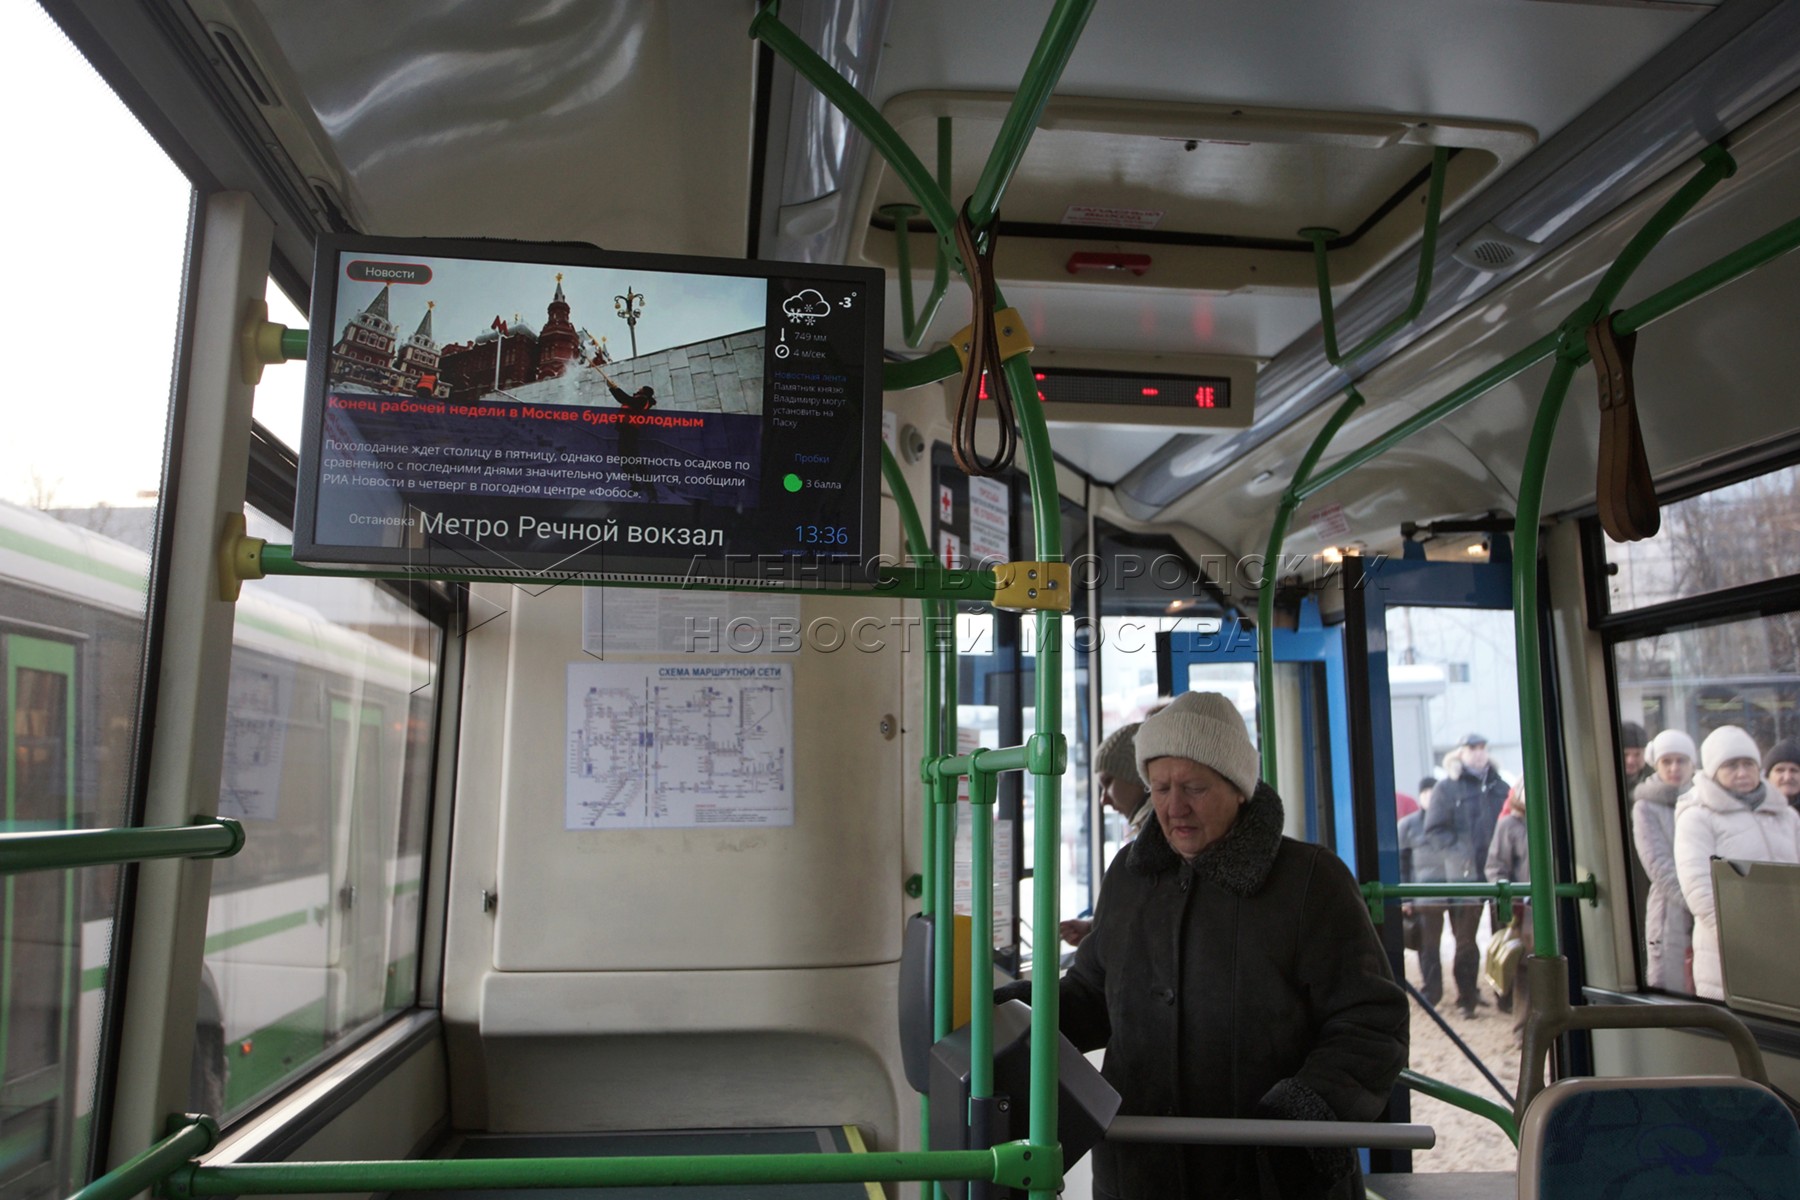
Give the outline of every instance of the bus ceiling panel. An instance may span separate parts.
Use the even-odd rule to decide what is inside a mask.
[[[1349,112],[1076,97],[1065,91],[1051,99],[1004,197],[995,271],[1004,282],[1068,282],[1082,255],[1130,252],[1146,257],[1128,273],[1134,287],[1230,292],[1284,288],[1308,295],[1317,290],[1313,244],[1298,230],[1325,226],[1334,285],[1350,286],[1399,253],[1420,234],[1434,147],[1452,151],[1445,177],[1445,211],[1453,211],[1482,184],[1518,160],[1536,140],[1530,127],[1430,114]],[[895,97],[883,114],[923,160],[935,154],[938,121],[949,116],[955,130],[951,191],[958,194],[977,179],[1009,105],[1005,93],[929,92]],[[904,182],[877,158],[869,164],[851,248],[868,262],[897,270],[894,221],[882,210],[909,199]],[[936,238],[926,222],[914,220],[910,261],[929,264]]]
[[[1484,512],[1494,505],[1496,486],[1490,469],[1452,434],[1434,427],[1389,452],[1379,464],[1351,474],[1300,504],[1284,543],[1284,554],[1314,556],[1313,570],[1323,565],[1318,556],[1328,549],[1356,545],[1370,553],[1400,554],[1400,522],[1415,519],[1421,510],[1439,514]],[[1264,552],[1273,513],[1297,463],[1317,431],[1310,421],[1285,432],[1265,449],[1268,457],[1232,465],[1167,509],[1162,518],[1192,525],[1241,554],[1254,555]],[[1342,450],[1352,449],[1412,415],[1412,408],[1388,404],[1347,425],[1335,443]],[[1323,466],[1339,455],[1327,454]],[[1496,507],[1510,508],[1509,498]]]
[[[1489,225],[1541,241],[1528,269],[1628,200],[1676,171],[1683,179],[1694,154],[1727,131],[1740,128],[1800,85],[1800,6],[1765,0],[1742,0],[1724,6],[1694,25],[1443,222],[1438,243],[1455,248]],[[1346,376],[1328,363],[1316,328],[1281,351],[1259,378],[1257,422],[1241,435],[1204,442],[1185,436],[1174,439],[1120,483],[1120,504],[1143,519],[1153,516],[1227,464],[1255,454],[1264,441],[1339,396]],[[1442,255],[1421,319],[1353,367],[1359,377],[1417,345],[1435,325],[1478,304],[1513,277],[1483,271]],[[1375,273],[1337,313],[1339,338],[1351,344],[1403,309],[1416,281],[1416,266],[1404,255]],[[1482,368],[1527,344],[1531,336],[1507,332],[1503,352],[1481,360]],[[1519,3],[1512,11],[1583,7]]]
[[[481,236],[593,242],[610,248],[721,255],[743,253],[748,196],[754,50],[746,34],[747,10],[695,0],[649,5],[545,4],[524,15],[517,8],[465,0],[426,7],[337,5],[325,19],[316,7],[263,0],[190,0],[233,28],[285,105],[302,111],[310,145],[289,150],[333,163],[362,231],[394,235]]]
[[[1569,122],[1662,48],[1687,32],[1708,10],[1701,5],[1656,8],[1489,0],[1266,0],[1251,4],[1196,4],[1189,0],[1135,0],[1105,8],[1086,28],[1056,88],[1058,95],[1383,114],[1418,112],[1520,124],[1547,136]],[[990,88],[1022,71],[1031,45],[1021,31],[1039,27],[1049,3],[1005,3],[993,0],[908,0],[893,16],[877,88],[877,105],[905,93],[929,89]]]
[[[1120,478],[1171,437],[1168,430],[1111,428],[1087,426],[1065,426],[1052,422],[1051,439],[1058,457],[1072,465],[1097,482],[1106,483]]]

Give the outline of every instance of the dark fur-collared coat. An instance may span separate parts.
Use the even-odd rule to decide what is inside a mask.
[[[1060,985],[1061,1029],[1083,1051],[1106,1047],[1103,1074],[1122,1097],[1121,1114],[1371,1121],[1379,1118],[1408,1055],[1408,1012],[1351,873],[1329,850],[1283,837],[1282,803],[1272,789],[1260,784],[1228,834],[1188,862],[1174,852],[1154,819],[1107,871],[1094,926]],[[1094,1150],[1095,1197],[1164,1200],[1174,1197],[1344,1198],[1364,1195],[1353,1152],[1103,1142]]]

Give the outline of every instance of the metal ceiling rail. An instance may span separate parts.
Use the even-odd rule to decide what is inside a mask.
[[[893,219],[895,225],[897,272],[904,342],[910,348],[917,347],[936,314],[947,290],[950,258],[954,251],[953,245],[941,236],[936,239],[933,287],[915,316],[910,255],[911,232],[909,225],[910,218],[922,210],[911,204],[889,204],[879,211]],[[952,187],[952,118],[945,116],[937,119],[937,181],[946,195]]]
[[[1407,307],[1346,353],[1339,353],[1331,292],[1327,242],[1338,234],[1336,230],[1318,227],[1303,228],[1298,233],[1312,241],[1320,301],[1322,334],[1328,361],[1335,367],[1373,350],[1415,319],[1423,309],[1430,290],[1435,262],[1435,252],[1449,148],[1440,145],[1433,151],[1420,252],[1420,259],[1414,292]]]
[[[229,818],[205,816],[188,825],[129,828],[42,830],[0,833],[0,876],[30,871],[112,865],[145,860],[175,858],[223,858],[238,854],[246,838],[241,823]]]

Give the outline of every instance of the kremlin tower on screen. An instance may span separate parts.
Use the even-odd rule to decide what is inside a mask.
[[[610,362],[602,346],[575,329],[559,272],[542,330],[535,330],[515,315],[511,321],[495,318],[490,328],[469,341],[440,347],[433,337],[433,303],[428,301],[416,330],[402,342],[390,311],[392,285],[385,285],[369,304],[346,324],[331,352],[330,375],[334,389],[421,396],[466,403],[493,392],[560,376],[573,364]],[[592,353],[583,353],[584,337]]]

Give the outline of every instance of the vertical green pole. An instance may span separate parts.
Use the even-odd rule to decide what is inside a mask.
[[[1268,541],[1258,599],[1258,629],[1257,648],[1259,736],[1263,780],[1279,792],[1275,713],[1273,640],[1274,597],[1279,578],[1279,563],[1288,526],[1299,502],[1299,489],[1304,486],[1329,444],[1352,414],[1364,403],[1364,399],[1353,385],[1344,400],[1315,437],[1301,461],[1290,486],[1284,491]]]
[[[1056,950],[1059,921],[1061,778],[1065,764],[1062,753],[1051,762],[1034,761],[1031,770],[1034,817],[1034,885],[1030,1113],[1028,1139],[1034,1145],[1058,1145],[1059,994]],[[1036,555],[1039,561],[1061,561],[1060,498],[1054,461],[1029,359],[1019,354],[1004,366],[1012,389],[1030,480]],[[1033,741],[1039,746],[1061,745],[1061,702],[1062,612],[1046,610],[1036,613],[1037,655]],[[1054,1200],[1055,1179],[1031,1194],[1041,1200]]]
[[[1536,957],[1557,957],[1559,950],[1554,904],[1554,876],[1547,801],[1549,793],[1538,615],[1538,550],[1542,492],[1557,421],[1576,368],[1586,356],[1585,335],[1587,327],[1604,318],[1630,278],[1652,250],[1713,187],[1736,171],[1735,161],[1721,144],[1710,145],[1699,154],[1700,169],[1638,230],[1600,280],[1589,300],[1563,323],[1556,359],[1534,423],[1521,476],[1514,533],[1513,598],[1527,828]]]
[[[970,1043],[971,1071],[970,1089],[971,1101],[993,1096],[992,988],[994,813],[998,778],[992,773],[979,769],[979,753],[970,774],[971,810],[971,910],[970,965],[971,1014]]]
[[[1531,900],[1536,956],[1550,958],[1559,954],[1548,806],[1548,779],[1538,621],[1538,539],[1542,494],[1548,457],[1560,411],[1577,366],[1573,358],[1558,355],[1534,422],[1520,485],[1514,533],[1513,598],[1525,792]]]
[[[927,763],[934,761],[942,750],[941,663],[928,638],[944,602],[935,598],[920,602],[926,639],[923,672],[922,760]],[[897,507],[911,565],[921,567],[933,561],[923,525],[906,480],[888,445],[881,443],[881,468]],[[921,861],[921,913],[933,918],[937,901],[936,885],[935,825],[939,785],[935,772],[924,772],[923,777],[923,853]],[[930,1100],[928,1094],[920,1094],[920,1148],[929,1149],[930,1123]],[[938,1185],[926,1180],[920,1184],[920,1200],[931,1200]]]

